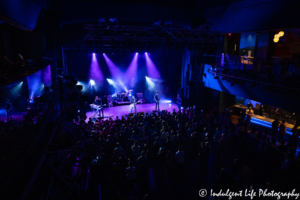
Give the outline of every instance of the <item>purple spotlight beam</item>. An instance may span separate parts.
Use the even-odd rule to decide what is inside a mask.
[[[51,72],[51,68],[49,64],[47,67],[43,69],[42,74],[43,72],[43,78],[44,86],[46,87],[50,87],[52,84]]]
[[[131,86],[133,87],[135,85],[135,81],[133,82],[132,81],[132,79],[134,80],[136,79],[137,75],[138,61],[138,54],[137,52],[134,56],[134,57],[131,62],[126,72],[126,75],[125,76],[127,80],[125,81],[127,82],[129,81],[132,82],[132,83]]]
[[[156,79],[160,78],[160,74],[155,65],[152,61],[147,52],[145,52],[146,62],[148,76],[152,78],[156,78]]]
[[[95,53],[94,52],[92,58],[90,68],[89,78],[95,81],[97,84],[102,85],[103,85],[104,77],[99,65],[98,62],[97,58]]]
[[[41,70],[37,72],[28,76],[27,77],[27,81],[29,94],[29,98],[31,98],[31,99],[39,96],[42,95],[44,89],[42,79],[43,79],[43,75],[42,71],[44,70]]]
[[[123,74],[121,70],[110,60],[106,54],[103,54],[103,58],[104,57],[108,67],[111,73],[113,79],[119,81],[122,76],[123,78]]]

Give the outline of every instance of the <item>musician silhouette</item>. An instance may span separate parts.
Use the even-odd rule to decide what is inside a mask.
[[[130,112],[131,114],[134,107],[135,110],[135,114],[137,114],[137,112],[136,103],[137,103],[135,98],[133,95],[131,99],[130,100],[130,104],[131,102],[130,107]]]
[[[12,111],[12,106],[8,98],[6,104],[5,109],[7,116],[7,121],[9,121],[9,119],[12,120],[11,109]]]
[[[156,94],[154,98],[156,105],[156,110],[160,111],[159,110],[159,99],[158,92],[156,92]]]
[[[102,106],[102,102],[100,98],[97,97],[99,96],[96,96],[94,102],[94,104],[99,106],[102,108],[100,109],[99,110],[99,117],[101,115],[100,112],[102,112],[102,117],[104,117],[103,109]]]

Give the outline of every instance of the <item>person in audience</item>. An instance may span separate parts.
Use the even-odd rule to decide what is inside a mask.
[[[184,159],[185,155],[185,152],[183,151],[181,145],[180,147],[179,145],[178,150],[175,155],[176,162],[178,167],[179,172],[182,172],[183,168]]]
[[[278,120],[273,124],[270,133],[266,130],[255,130],[252,126],[246,127],[244,121],[233,124],[228,111],[218,113],[218,109],[198,113],[194,107],[186,111],[161,114],[159,113],[141,115],[100,120],[93,123],[90,118],[87,122],[81,118],[79,123],[75,122],[76,130],[73,136],[75,141],[79,141],[76,145],[79,149],[71,153],[68,162],[74,164],[79,163],[80,167],[85,165],[85,171],[89,171],[91,184],[97,188],[99,183],[106,196],[112,199],[129,199],[136,194],[136,199],[140,199],[151,190],[149,185],[157,185],[156,189],[150,192],[156,193],[161,187],[160,183],[170,182],[170,192],[178,192],[173,186],[185,178],[189,181],[196,177],[201,177],[199,181],[207,182],[206,178],[211,171],[211,167],[215,164],[214,169],[219,176],[208,176],[216,183],[215,187],[234,188],[242,184],[248,187],[253,183],[245,183],[243,177],[250,177],[246,169],[254,169],[265,175],[268,181],[276,171],[272,169],[280,169],[283,174],[291,173],[293,168],[293,155],[296,151],[299,134],[297,129],[293,130],[293,135],[289,141],[284,141],[283,135],[285,134],[286,125],[284,120],[279,129],[280,139],[279,145],[276,144],[275,129]],[[64,176],[73,178],[72,172],[66,172]],[[275,156],[274,149],[278,152],[284,156]],[[4,135],[0,131],[0,143]],[[248,167],[240,165],[243,160]],[[113,191],[118,195],[113,196],[109,191]],[[217,169],[222,169],[219,174]],[[4,130],[10,130],[8,126]],[[187,183],[184,187],[190,187]],[[254,114],[251,108],[250,113]]]
[[[138,158],[141,154],[141,147],[139,146],[139,142],[136,140],[131,148],[132,152],[134,157]]]
[[[250,106],[249,109],[247,113],[246,122],[246,126],[249,126],[251,119],[254,113],[253,112],[252,108]]]
[[[136,170],[135,166],[134,166],[132,161],[129,161],[128,166],[125,171],[127,179],[129,186],[132,186],[132,188],[135,183],[136,175]]]
[[[114,155],[116,159],[117,159],[123,155],[124,155],[124,150],[121,148],[120,143],[117,143],[116,146],[117,146],[114,150]]]
[[[286,133],[286,124],[285,120],[282,120],[282,123],[280,124],[279,131],[279,139],[277,140],[282,141],[283,137]]]
[[[277,117],[272,123],[272,137],[276,137],[278,131],[279,121]]]

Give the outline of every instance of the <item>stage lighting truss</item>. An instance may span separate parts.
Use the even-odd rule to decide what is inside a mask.
[[[181,45],[183,44],[196,47],[204,43],[222,44],[222,36],[220,32],[195,29],[172,28],[164,27],[153,27],[131,26],[101,26],[93,24],[86,24],[83,28],[88,31],[84,39],[87,41],[103,41],[104,43],[116,46],[120,45],[125,46],[127,42],[134,43],[138,43],[133,45],[135,46],[143,42],[151,42],[147,44],[150,46],[156,43],[161,43],[168,47],[172,46]]]

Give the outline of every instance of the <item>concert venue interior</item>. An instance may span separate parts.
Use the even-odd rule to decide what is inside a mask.
[[[151,0],[0,0],[0,199],[42,200],[53,199],[116,199],[120,200],[159,199],[263,199],[285,199],[288,194],[292,200],[300,195],[300,150],[299,146],[300,120],[300,23],[298,19],[299,3],[295,0]]]

